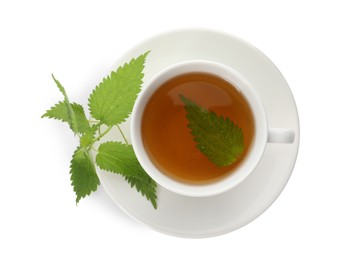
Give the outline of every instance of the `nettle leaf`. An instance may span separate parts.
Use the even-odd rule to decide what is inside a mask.
[[[71,117],[69,113],[69,110],[65,101],[61,101],[55,105],[48,110],[46,112],[42,117],[46,117],[51,118],[65,122],[67,122],[70,126],[73,131],[73,125]],[[75,120],[76,128],[76,132],[83,133],[89,129],[90,128],[89,123],[86,117],[84,110],[82,106],[76,103],[71,103],[70,106],[73,112]]]
[[[156,182],[152,179],[146,174],[142,180],[130,177],[124,176],[125,180],[129,183],[132,188],[134,187],[139,192],[144,196],[146,197],[146,199],[150,201],[155,209],[157,209],[157,199],[156,190],[157,186]]]
[[[57,81],[53,74],[52,77],[60,91],[63,94],[64,98],[64,103],[66,107],[67,113],[68,116],[67,121],[69,124],[74,133],[77,133],[78,131],[78,127],[74,112],[68,97],[64,88],[58,80]]]
[[[215,112],[209,111],[181,95],[180,98],[185,105],[185,109],[187,113],[187,118],[189,122],[188,128],[190,128],[193,139],[197,144],[196,146],[211,162],[220,167],[228,166],[235,162],[244,152],[243,131],[228,118],[224,118],[223,116],[218,116]]]
[[[142,167],[138,161],[131,145],[124,144],[120,142],[106,142],[99,146],[98,154],[96,156],[96,163],[100,168],[104,170],[122,175],[128,181],[131,186],[136,188],[143,195],[149,200],[150,200],[155,209],[156,207],[156,184],[147,174]]]
[[[145,60],[149,52],[144,53],[146,54],[141,55],[137,58],[132,60],[128,63],[114,71],[101,82],[92,93],[89,98],[89,104],[90,114],[96,119],[109,126],[115,125],[125,121],[132,111],[133,106],[139,92],[141,91],[142,81],[144,75],[143,72]]]
[[[149,51],[134,59],[119,68],[99,84],[89,97],[89,107],[91,114],[98,121],[90,126],[82,106],[75,103],[70,103],[65,90],[58,80],[52,75],[55,82],[60,91],[64,95],[64,100],[51,107],[42,117],[46,117],[60,120],[69,124],[74,133],[81,133],[79,146],[73,155],[70,165],[71,183],[76,194],[76,203],[78,203],[81,199],[95,191],[100,183],[90,152],[94,144],[104,136],[111,130],[113,125],[117,125],[120,132],[124,136],[118,124],[126,120],[132,111],[133,106],[142,84],[144,64]],[[121,174],[127,182],[149,200],[155,209],[157,207],[156,184],[147,174],[140,165],[135,155],[131,145],[123,144],[119,142],[110,142],[100,145],[98,153],[96,157],[96,163],[102,169],[115,173]],[[109,126],[102,134],[99,130],[102,124]]]
[[[111,141],[103,143],[99,146],[98,153],[96,156],[96,162],[99,167],[104,170],[111,172],[120,174],[126,176],[132,177],[138,179],[140,179],[144,176],[139,172],[143,172],[143,168],[141,166],[138,161],[131,145],[124,144],[120,142],[113,142]]]
[[[93,144],[95,140],[95,135],[99,126],[97,124],[93,124],[92,126],[88,128],[80,138],[80,146],[83,147],[87,147]]]
[[[73,187],[76,194],[76,202],[77,204],[80,200],[86,196],[91,194],[92,192],[97,190],[97,188],[100,183],[99,179],[96,172],[95,166],[89,153],[85,148],[79,148],[74,152],[70,167],[71,179],[71,183]]]

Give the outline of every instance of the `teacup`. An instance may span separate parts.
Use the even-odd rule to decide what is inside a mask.
[[[163,70],[147,83],[143,88],[136,101],[131,118],[131,139],[135,153],[141,165],[151,178],[164,188],[181,195],[196,197],[203,197],[217,195],[233,188],[243,181],[252,173],[259,163],[264,153],[267,143],[281,143],[286,144],[294,142],[294,131],[290,129],[276,128],[271,128],[268,124],[267,118],[263,104],[258,94],[248,80],[233,69],[225,65],[210,61],[202,60],[193,60],[175,64]],[[248,149],[237,166],[230,169],[221,177],[208,181],[197,182],[176,178],[177,172],[168,172],[162,164],[154,156],[149,148],[150,144],[146,143],[143,129],[145,126],[144,118],[146,109],[149,114],[164,112],[162,111],[149,111],[148,106],[150,102],[159,90],[171,80],[195,73],[206,75],[211,75],[220,79],[226,82],[239,93],[243,96],[245,100],[248,104],[251,112],[253,122],[252,126],[254,131]],[[174,162],[179,153],[187,153],[187,150],[181,151],[181,145],[174,153]],[[201,96],[202,92],[199,88],[197,96]],[[176,100],[178,109],[182,109],[180,104]],[[168,115],[164,115],[165,122]],[[182,122],[186,119],[178,119]],[[192,130],[188,129],[190,135]],[[165,143],[156,145],[167,145]]]

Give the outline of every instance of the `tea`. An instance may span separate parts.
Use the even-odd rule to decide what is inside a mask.
[[[254,135],[254,124],[253,115],[249,105],[238,89],[230,83],[219,77],[211,74],[195,72],[196,73],[188,73],[177,76],[163,83],[153,94],[147,104],[142,116],[142,127],[141,131],[144,145],[149,156],[153,163],[165,174],[179,181],[195,183],[204,183],[214,181],[225,176],[241,164],[244,158],[245,154],[247,154]],[[239,159],[229,166],[223,167],[218,167],[211,162],[197,149],[190,130],[187,126],[188,122],[184,105],[179,96],[183,95],[210,111],[214,111],[218,115],[230,118],[236,124],[242,129],[244,137],[245,151]]]

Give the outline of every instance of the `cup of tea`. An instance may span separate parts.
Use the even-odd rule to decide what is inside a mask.
[[[294,142],[294,131],[290,129],[276,128],[271,128],[268,123],[264,107],[260,97],[248,80],[233,69],[223,64],[204,60],[193,60],[175,64],[160,72],[144,86],[137,99],[131,117],[131,139],[135,153],[141,165],[151,178],[164,188],[181,195],[196,197],[203,197],[216,195],[234,188],[252,173],[259,163],[264,153],[267,143],[273,142],[287,145]],[[244,152],[232,164],[225,166],[218,166],[211,161],[197,148],[197,144],[189,129],[186,108],[180,96],[185,97],[209,111],[213,111],[219,116],[230,119],[243,131]]]

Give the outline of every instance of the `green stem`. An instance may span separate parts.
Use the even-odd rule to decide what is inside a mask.
[[[123,132],[119,126],[118,124],[116,125],[124,140],[127,145],[129,145],[129,144]]]
[[[97,149],[92,146],[90,148],[97,153],[99,151]]]
[[[98,141],[109,132],[112,128],[112,126],[109,126],[104,132],[100,133],[100,135],[96,138],[94,139],[92,143],[96,142],[97,141]]]

